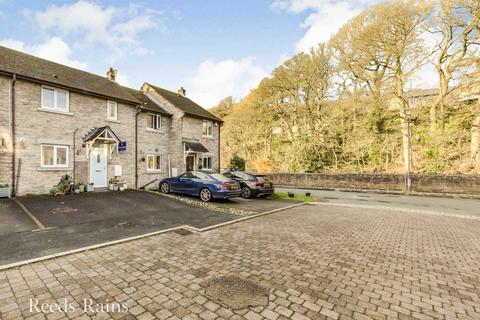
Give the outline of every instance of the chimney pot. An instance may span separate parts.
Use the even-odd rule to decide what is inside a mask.
[[[177,90],[178,94],[180,94],[180,95],[185,97],[186,95],[186,90],[182,85],[178,91]]]
[[[107,79],[108,79],[112,81],[116,81],[116,76],[118,71],[116,70],[111,67],[107,70],[106,75]]]

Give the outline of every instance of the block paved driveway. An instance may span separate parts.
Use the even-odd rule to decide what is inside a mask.
[[[7,270],[0,273],[0,319],[57,319],[61,318],[82,319],[197,319],[470,319],[480,319],[480,220],[423,214],[310,205],[253,219],[210,231],[183,236],[169,233]],[[226,274],[235,274],[257,282],[271,289],[269,306],[232,311],[213,302],[204,296],[205,279]],[[91,298],[98,302],[115,301],[128,305],[129,313],[86,314],[78,307],[74,313],[41,314],[28,312],[28,300],[33,297],[43,302],[60,301],[65,298],[80,304],[83,298]]]

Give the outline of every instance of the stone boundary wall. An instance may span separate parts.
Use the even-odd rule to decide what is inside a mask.
[[[277,186],[319,189],[337,189],[360,190],[371,190],[397,192],[401,192],[405,190],[405,176],[401,174],[338,174],[316,173],[270,173],[266,176]],[[427,174],[412,174],[412,191],[420,193],[438,193],[461,194],[480,195],[480,175],[461,175]]]

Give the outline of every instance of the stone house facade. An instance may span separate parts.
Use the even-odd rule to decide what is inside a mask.
[[[0,46],[0,184],[8,184],[14,188],[16,195],[47,193],[65,175],[71,175],[77,183],[93,183],[96,188],[107,187],[111,179],[116,178],[127,184],[128,188],[157,187],[159,179],[200,168],[199,163],[207,156],[208,169],[214,171],[218,170],[219,133],[213,134],[213,127],[219,130],[222,121],[186,97],[183,91],[176,93],[160,88],[154,91],[145,83],[140,91],[125,87],[115,82],[115,70],[110,69],[104,77],[71,68]],[[186,145],[184,137],[189,139],[196,148],[193,166],[189,152],[184,152]],[[211,136],[203,137],[203,124],[205,120],[212,124]],[[184,104],[198,108],[193,115],[182,111]]]

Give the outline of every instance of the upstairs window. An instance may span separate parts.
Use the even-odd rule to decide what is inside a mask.
[[[107,101],[107,119],[110,120],[117,120],[117,113],[118,109],[117,102],[113,101]]]
[[[161,131],[162,129],[162,119],[160,115],[152,114],[147,114],[147,128],[150,129],[158,131]]]
[[[213,122],[205,120],[203,122],[203,136],[208,137],[213,137]]]
[[[64,112],[69,112],[69,95],[68,91],[47,87],[42,87],[42,92],[41,105],[42,109]]]

